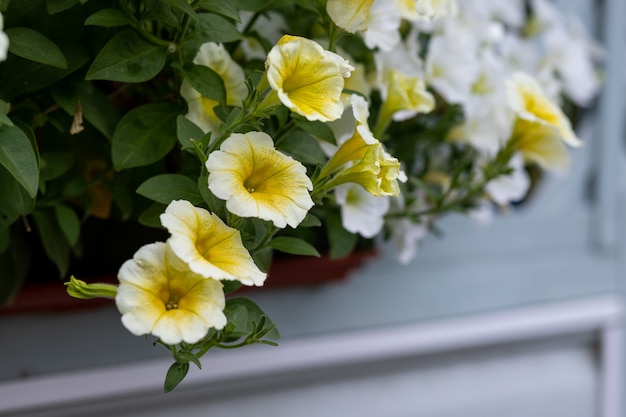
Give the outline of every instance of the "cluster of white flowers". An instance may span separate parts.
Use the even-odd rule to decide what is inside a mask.
[[[4,19],[2,13],[0,13],[0,62],[6,60],[9,45],[9,41],[8,37],[4,31],[3,32],[4,26]]]
[[[523,0],[436,0],[415,2],[398,0],[352,1],[348,2],[329,0],[328,12],[338,25],[350,32],[360,34],[368,47],[376,49],[376,77],[369,87],[380,91],[386,105],[391,94],[396,101],[401,91],[414,94],[413,106],[402,105],[401,110],[393,115],[393,120],[402,120],[421,112],[429,112],[435,102],[425,88],[432,88],[445,102],[462,106],[465,121],[451,132],[449,139],[467,142],[486,157],[493,156],[506,145],[518,130],[532,127],[535,139],[531,141],[529,133],[518,146],[516,154],[510,161],[511,175],[498,177],[486,186],[490,201],[498,205],[505,205],[522,199],[528,191],[530,180],[524,168],[524,161],[531,161],[546,169],[565,171],[568,165],[568,155],[558,136],[566,143],[575,146],[579,144],[567,120],[558,107],[564,97],[580,106],[588,105],[599,89],[599,76],[596,72],[596,62],[601,56],[599,47],[591,41],[580,22],[572,17],[566,17],[547,0],[533,0],[529,9]],[[337,190],[339,203],[343,206],[345,227],[366,236],[376,235],[383,227],[382,217],[394,207],[382,203],[374,205],[369,201],[345,190]],[[404,262],[413,258],[417,241],[424,236],[425,224],[404,222],[401,228],[396,220],[387,223],[398,244],[398,257]],[[539,132],[538,126],[521,126],[517,119],[529,120],[554,127],[560,134],[554,135],[550,129]],[[428,39],[426,52],[418,41],[420,37]],[[419,202],[415,204],[417,212],[424,208]],[[539,136],[547,139],[536,144]]]

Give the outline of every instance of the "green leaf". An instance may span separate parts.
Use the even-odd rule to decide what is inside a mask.
[[[9,117],[7,115],[10,109],[10,107],[6,101],[0,100],[0,125],[7,125],[12,126],[13,124]]]
[[[8,304],[18,293],[26,276],[31,263],[31,255],[29,246],[26,240],[20,234],[14,233],[10,235],[10,244],[7,249],[0,254],[0,305]],[[2,233],[10,233],[6,231]]]
[[[313,256],[319,257],[320,255],[318,251],[311,245],[305,241],[301,239],[293,237],[276,237],[269,242],[267,245],[277,250],[282,252],[287,253],[298,255]]]
[[[212,13],[218,14],[236,21],[241,22],[238,9],[233,3],[227,0],[201,0],[197,3],[196,7],[200,8]]]
[[[5,32],[9,38],[9,52],[26,59],[40,63],[63,69],[68,69],[68,64],[64,55],[55,43],[40,33],[32,29],[23,27],[8,28]]]
[[[5,251],[8,247],[11,239],[10,238],[10,231],[7,229],[3,230],[0,230],[0,254],[4,253]]]
[[[114,166],[117,171],[134,167],[147,165],[162,159],[173,147],[177,141],[176,128],[176,118],[179,112],[178,107],[167,103],[154,103],[135,108],[122,117],[114,132],[112,140],[112,157]]]
[[[177,361],[184,362],[193,362],[200,370],[202,367],[199,358],[192,352],[184,350],[182,350],[177,353],[176,357]]]
[[[209,208],[209,210],[217,215],[222,218],[226,216],[225,201],[220,199],[213,194],[208,187],[208,175],[204,169],[202,173],[198,179],[197,187],[205,202]]]
[[[303,130],[309,133],[315,137],[326,142],[336,145],[336,140],[333,132],[331,128],[325,123],[318,121],[309,121],[303,118],[298,116],[294,116],[294,121],[297,126]]]
[[[212,69],[206,66],[189,63],[183,67],[184,74],[187,79],[193,88],[197,90],[202,95],[208,98],[215,100],[223,106],[226,106],[226,91],[223,80],[219,74]]]
[[[85,77],[86,80],[106,80],[137,83],[149,80],[158,74],[164,66],[168,52],[166,47],[155,45],[144,38],[133,29],[125,29],[112,37],[102,49],[89,68]]]
[[[139,194],[154,201],[168,205],[171,201],[181,199],[186,200],[195,205],[202,203],[203,199],[199,192],[195,181],[185,175],[179,174],[161,174],[148,179],[139,186],[136,191]]]
[[[62,204],[59,204],[54,207],[55,211],[56,219],[61,229],[69,244],[73,246],[77,243],[80,233],[80,221],[74,210]]]
[[[4,62],[0,66],[0,79],[5,80],[11,80],[11,83],[0,83],[0,88],[3,98],[9,99],[25,94],[38,91],[54,83],[67,76],[81,67],[89,61],[90,57],[89,53],[78,43],[60,44],[60,46],[68,62],[68,69],[62,69],[24,59],[16,56]]]
[[[184,379],[188,372],[189,368],[189,362],[179,363],[181,362],[174,362],[170,367],[167,372],[164,384],[164,392],[167,393],[172,391]]]
[[[318,227],[322,225],[321,220],[317,217],[309,212],[306,216],[304,220],[300,223],[299,227]]]
[[[246,309],[247,317],[245,328],[245,332],[249,333],[255,330],[253,323],[260,323],[262,318],[265,317],[265,327],[273,326],[274,324],[254,301],[244,297],[238,297],[227,300],[224,313],[227,317],[233,311],[242,307]],[[275,340],[279,339],[280,335],[277,329],[273,328],[270,332],[266,334],[267,338]]]
[[[119,210],[123,220],[128,220],[132,214],[133,208],[133,195],[129,189],[123,184],[115,182],[109,182],[107,186],[113,198],[115,204]]]
[[[339,212],[328,212],[326,217],[327,225],[327,231],[330,248],[329,254],[332,259],[340,258],[346,256],[352,252],[356,246],[358,239],[358,235],[349,232],[343,228]]]
[[[63,189],[62,194],[65,197],[74,197],[86,192],[90,185],[89,185],[84,177],[73,177],[70,181],[69,180]]]
[[[223,288],[224,295],[225,294],[229,294],[237,290],[242,287],[242,283],[240,281],[232,280],[222,280]]]
[[[107,138],[111,140],[115,128],[120,118],[118,111],[106,95],[98,89],[92,83],[80,79],[56,85],[50,90],[54,99],[68,114],[73,116],[76,112],[79,101],[81,104],[83,117]]]
[[[163,0],[164,2],[177,9],[180,10],[191,17],[195,20],[197,21],[198,17],[193,8],[187,1],[183,0]]]
[[[92,26],[111,27],[123,26],[129,24],[129,20],[125,13],[117,9],[101,9],[88,17],[84,22],[85,26],[94,25]]]
[[[205,135],[201,128],[184,116],[180,114],[177,118],[177,137],[179,142],[183,148],[193,148],[192,140],[199,142]]]
[[[172,8],[164,4],[160,4],[156,3],[145,15],[144,20],[152,20],[163,24],[168,25],[174,28],[180,28],[180,23],[178,17],[173,13]]]
[[[239,9],[244,10],[256,12],[262,11],[266,8],[271,5],[271,1],[265,0],[234,0],[234,2]]]
[[[47,10],[50,16],[68,9],[79,3],[79,0],[47,0],[46,3]]]
[[[39,168],[36,154],[32,146],[30,141],[24,132],[15,126],[2,125],[0,128],[0,165],[4,166],[23,187],[24,187],[31,197],[35,197],[37,193],[39,181]]]
[[[158,228],[162,228],[160,220],[160,215],[166,210],[166,205],[158,203],[154,203],[139,216],[138,221],[141,224],[148,227]]]
[[[64,234],[58,223],[55,214],[49,210],[34,210],[31,215],[34,220],[41,240],[45,251],[48,256],[58,268],[60,276],[65,276],[69,268],[70,254],[70,247],[67,241],[58,237]]]
[[[253,327],[248,319],[248,314],[247,309],[243,306],[238,306],[232,309],[224,310],[228,322],[222,331],[227,337],[228,341],[233,341],[246,336],[253,331]]]
[[[317,140],[313,138],[310,134],[300,131],[295,131],[284,137],[284,139],[277,144],[277,148],[292,156],[297,160],[303,163],[316,164],[324,164],[328,159],[322,150]]]
[[[269,271],[273,257],[274,251],[270,248],[266,247],[259,250],[255,250],[252,254],[253,259],[255,264],[258,266],[261,271],[265,272]]]
[[[239,31],[234,24],[221,16],[209,13],[200,13],[198,15],[199,21],[189,39],[199,41],[203,43],[208,42],[224,43],[239,40],[243,38],[243,36]]]
[[[28,193],[4,167],[0,166],[0,190],[2,190],[2,197],[0,200],[0,231],[5,230],[21,216],[29,213],[33,210],[35,203],[35,199],[28,194]]]

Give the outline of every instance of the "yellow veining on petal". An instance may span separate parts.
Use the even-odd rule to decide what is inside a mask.
[[[226,225],[218,216],[204,209],[196,207],[184,200],[178,200],[172,202],[161,216],[161,222],[172,235],[168,240],[173,251],[192,271],[205,277],[215,279],[238,280],[246,285],[262,285],[267,275],[260,271],[243,245],[239,231]]]
[[[291,110],[312,120],[330,121],[341,117],[343,110],[341,95],[344,85],[344,80],[354,68],[338,55],[325,50],[318,44],[306,38],[284,35],[269,53],[266,63],[266,73],[269,84],[276,91],[281,102]]]
[[[570,122],[561,109],[546,96],[535,79],[526,74],[520,73],[516,73],[507,80],[507,93],[510,106],[517,112],[520,118],[549,125],[557,130],[562,140],[566,143],[572,146],[580,146],[582,143],[573,130]]]
[[[269,136],[262,132],[250,132],[246,134],[233,134],[222,145],[220,150],[212,153],[205,164],[209,173],[209,188],[219,198],[226,200],[226,208],[233,213],[242,217],[257,217],[271,221],[278,227],[284,227],[288,224],[294,228],[302,221],[313,204],[309,192],[313,187],[306,173],[306,169],[302,164],[274,149],[273,142]]]
[[[120,281],[116,304],[122,315],[122,323],[133,333],[139,335],[151,333],[158,337],[166,344],[176,344],[181,342],[196,343],[212,326],[220,330],[226,323],[226,318],[222,311],[226,304],[221,282],[215,280],[207,279],[185,268],[181,268],[181,262],[166,243],[158,242],[141,247],[133,258],[123,265],[118,276]]]

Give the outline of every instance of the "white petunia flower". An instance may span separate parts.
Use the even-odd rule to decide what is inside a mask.
[[[353,233],[357,233],[366,238],[371,238],[377,235],[381,230],[384,224],[384,216],[389,209],[390,204],[389,197],[382,196],[378,197],[371,194],[362,187],[354,183],[346,183],[335,188],[335,195],[337,203],[341,206],[341,216],[343,227],[347,230]]]
[[[396,4],[392,1],[388,0],[376,0],[371,7],[368,17],[367,28],[363,34],[363,39],[367,47],[371,49],[379,48],[380,50],[389,51],[400,42],[401,38],[399,30],[401,22],[401,16]]]
[[[485,189],[493,201],[499,205],[504,206],[510,203],[520,201],[528,192],[530,185],[530,179],[524,167],[523,159],[520,154],[514,155],[509,164],[513,171],[508,175],[502,175],[491,181],[486,185]]]
[[[403,7],[403,17],[404,17],[410,20],[423,19],[432,20],[443,17],[455,17],[458,12],[458,5],[456,0],[398,0]]]
[[[588,39],[584,29],[579,21],[571,20],[562,25],[554,25],[544,33],[546,65],[555,69],[562,81],[562,85],[565,95],[580,106],[587,106],[600,89],[600,83],[594,67],[594,52],[595,48]]]
[[[0,62],[3,61],[7,60],[7,55],[9,44],[9,39],[5,32],[3,31],[4,27],[4,19],[2,13],[0,13]]]
[[[480,68],[477,58],[477,46],[471,38],[460,41],[457,36],[445,35],[447,36],[433,36],[430,41],[428,53],[425,62],[425,74],[426,82],[433,87],[450,103],[463,103],[471,93],[472,87],[478,76]]]
[[[387,221],[387,225],[391,233],[392,240],[395,246],[397,259],[403,264],[407,264],[415,258],[418,249],[419,243],[422,240],[428,235],[428,228],[426,224],[422,223],[415,223],[406,218],[400,218]]]

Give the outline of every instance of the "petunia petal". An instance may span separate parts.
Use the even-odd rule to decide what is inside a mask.
[[[312,184],[306,173],[306,168],[299,162],[275,150],[271,137],[263,132],[250,132],[246,134],[233,134],[222,144],[220,151],[216,151],[209,155],[206,165],[209,175],[208,185],[212,193],[221,199],[226,200],[226,208],[232,213],[242,217],[256,217],[273,222],[276,227],[283,228],[289,225],[294,228],[302,221],[313,204],[309,192],[312,188]]]

